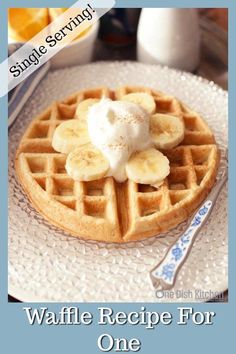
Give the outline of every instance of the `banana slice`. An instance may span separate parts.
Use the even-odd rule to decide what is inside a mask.
[[[163,185],[164,181],[165,180],[160,180],[162,181],[159,181],[152,185],[153,187],[157,188],[157,189]]]
[[[152,148],[132,154],[129,160],[126,164],[126,173],[129,179],[130,179],[137,183],[144,184],[152,184],[150,185],[158,184],[168,175],[170,171],[169,164],[169,160],[159,151],[153,148]]]
[[[170,149],[178,145],[184,138],[184,125],[183,121],[179,118],[174,116],[163,114],[156,114],[151,116],[150,121],[150,134],[153,141],[157,149]]]
[[[139,105],[146,110],[149,114],[153,114],[154,113],[156,109],[156,105],[154,100],[152,96],[146,93],[141,92],[139,93],[131,93],[126,95],[121,98],[122,100],[131,102]]]
[[[86,144],[86,145],[79,147],[74,150],[67,156],[66,165],[65,167],[68,174],[70,176],[75,180],[82,181],[90,181],[94,180],[99,179],[105,176],[109,169],[109,164],[108,160],[104,157],[102,153],[91,144]]]
[[[71,152],[72,150],[81,145],[87,144],[90,140],[89,135],[87,129],[87,127],[78,120],[76,119],[71,119],[73,120],[68,120],[60,124],[55,130],[52,141],[52,146],[56,151],[67,154]]]
[[[75,116],[77,118],[82,122],[83,122],[87,124],[87,117],[89,108],[96,103],[100,102],[99,101],[99,99],[96,99],[90,98],[83,101],[77,105]]]

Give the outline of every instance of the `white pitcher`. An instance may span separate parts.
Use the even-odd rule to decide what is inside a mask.
[[[137,56],[139,61],[146,63],[158,63],[182,70],[193,71],[197,68],[200,58],[200,35],[198,13],[196,9],[162,8],[144,8],[141,13],[138,27],[137,42]]]

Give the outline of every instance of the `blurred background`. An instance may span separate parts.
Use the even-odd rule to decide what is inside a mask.
[[[157,9],[113,9],[100,19],[100,23],[91,26],[57,54],[51,61],[51,69],[55,69],[73,65],[84,64],[92,61],[103,60],[137,60],[145,63],[158,63],[179,69],[190,71],[215,82],[227,90],[228,81],[228,10],[223,8],[197,9]],[[66,8],[10,8],[8,16],[8,34],[9,44],[27,41],[31,38],[66,10]]]

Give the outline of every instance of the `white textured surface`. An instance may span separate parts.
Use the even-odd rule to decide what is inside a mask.
[[[131,62],[99,62],[93,64],[52,72],[41,83],[25,107],[9,134],[9,294],[25,301],[63,301],[67,302],[100,301],[110,302],[123,301],[145,302],[174,301],[201,301],[194,298],[194,290],[220,292],[227,288],[228,253],[227,244],[227,187],[224,188],[219,197],[210,219],[197,238],[190,255],[180,272],[174,290],[185,290],[183,297],[176,291],[174,299],[157,299],[149,278],[149,271],[161,260],[168,248],[176,239],[180,232],[184,230],[185,223],[161,237],[121,245],[100,243],[80,240],[67,235],[47,222],[34,210],[16,179],[14,168],[14,154],[20,138],[31,119],[56,99],[60,99],[79,89],[100,86],[116,87],[120,85],[144,85],[164,91],[177,97],[201,113],[213,130],[220,148],[224,149],[227,144],[227,93],[212,83],[192,75],[160,67]],[[185,297],[190,289],[192,296]]]

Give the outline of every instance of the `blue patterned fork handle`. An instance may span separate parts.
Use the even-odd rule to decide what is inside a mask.
[[[207,198],[202,204],[188,224],[187,228],[183,234],[181,234],[176,243],[169,248],[165,256],[161,262],[150,271],[150,277],[153,285],[158,291],[167,290],[171,289],[174,285],[179,271],[182,266],[186,260],[193,245],[195,239],[197,235],[205,224],[211,213],[217,198],[222,188],[226,182],[228,178],[228,168],[226,168],[213,189]]]

